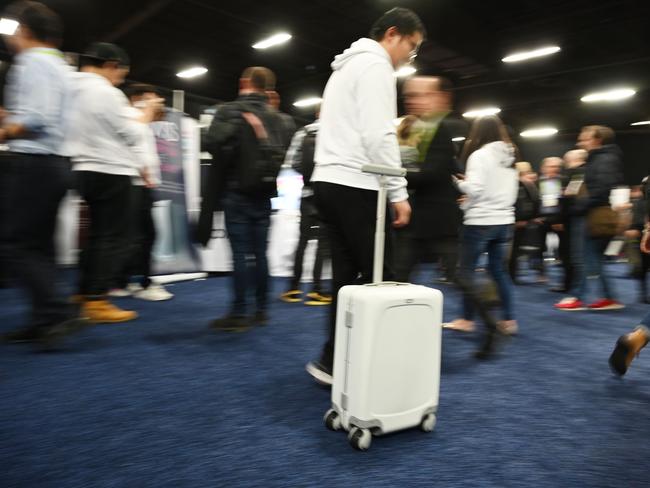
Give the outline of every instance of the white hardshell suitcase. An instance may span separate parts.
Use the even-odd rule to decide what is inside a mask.
[[[383,234],[385,214],[385,190],[382,182],[378,197],[377,229],[375,247],[375,270],[372,284],[344,286],[339,292],[338,297],[332,395],[332,407],[325,415],[326,426],[333,430],[346,429],[349,433],[348,438],[353,448],[365,450],[370,447],[372,436],[418,426],[428,433],[434,428],[439,397],[443,298],[441,291],[419,285],[380,281],[383,264]],[[388,169],[364,167],[364,171],[387,174]]]

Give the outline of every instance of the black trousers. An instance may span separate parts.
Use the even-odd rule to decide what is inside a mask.
[[[402,282],[410,282],[411,275],[417,264],[424,262],[432,254],[439,258],[447,278],[454,282],[456,276],[459,256],[459,245],[458,238],[453,236],[444,236],[427,238],[418,236],[408,225],[407,227],[395,230],[394,268],[396,280]]]
[[[54,237],[59,206],[71,183],[71,171],[69,159],[57,156],[20,154],[14,153],[3,155],[0,159],[0,251],[5,268],[10,276],[24,286],[31,300],[31,327],[47,327],[76,316],[76,308],[69,303],[58,284],[59,275],[56,267]]]
[[[153,190],[144,186],[134,185],[131,191],[131,209],[129,213],[129,228],[128,237],[123,248],[123,254],[115,282],[116,288],[125,288],[131,276],[141,276],[140,284],[146,289],[151,283],[151,256],[156,234],[152,211],[153,207]]]
[[[131,177],[88,171],[77,171],[78,191],[88,205],[90,222],[87,240],[80,257],[80,294],[90,299],[102,299],[109,290],[122,263],[121,259],[129,230],[132,189]]]
[[[466,298],[476,310],[490,332],[494,332],[496,328],[496,321],[490,312],[490,304],[482,296],[481,291],[467,280],[458,269],[460,246],[458,237],[450,236],[435,238],[426,238],[418,237],[408,226],[397,230],[396,235],[395,261],[396,277],[397,281],[410,282],[411,275],[417,264],[423,261],[431,252],[439,257],[446,272],[446,277],[461,290]]]
[[[339,289],[346,285],[368,283],[372,281],[377,198],[377,191],[361,189],[325,182],[315,182],[314,186],[316,207],[327,228],[331,251],[333,275],[332,288],[333,301],[329,311],[328,330],[328,339],[323,348],[320,362],[328,368],[333,366],[336,325],[337,296]],[[390,239],[386,239],[384,263],[391,262],[391,250]],[[394,275],[391,268],[384,264],[384,279],[391,280]],[[390,217],[387,215],[385,228],[389,228]]]
[[[327,232],[326,228],[320,217],[316,208],[313,196],[302,198],[300,207],[301,213],[299,241],[295,252],[293,274],[290,286],[291,290],[298,289],[303,270],[304,253],[309,240],[316,239],[317,243],[316,254],[313,269],[313,291],[319,293],[323,292],[321,282],[323,261],[330,257],[329,242],[326,234]]]

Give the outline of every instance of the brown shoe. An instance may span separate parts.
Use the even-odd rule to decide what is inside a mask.
[[[632,361],[646,345],[648,343],[649,335],[647,328],[639,326],[632,332],[622,336],[618,340],[616,346],[609,359],[609,363],[612,370],[621,376],[625,374]]]
[[[138,315],[136,312],[123,310],[106,300],[87,300],[82,305],[81,315],[88,318],[91,322],[98,323],[117,323],[124,322],[136,319]]]

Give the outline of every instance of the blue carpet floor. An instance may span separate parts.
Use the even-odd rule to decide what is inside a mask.
[[[371,487],[420,486],[459,487],[648,487],[647,462],[650,457],[650,352],[638,358],[624,380],[613,377],[606,362],[616,339],[645,315],[646,306],[635,304],[636,290],[634,281],[617,278],[619,293],[628,306],[623,312],[556,313],[550,305],[560,297],[533,283],[516,287],[520,336],[504,341],[496,358],[483,363],[472,358],[479,336],[444,331],[441,400],[436,431],[427,435],[415,429],[375,439],[369,452],[361,453],[351,450],[343,433],[326,431],[321,419],[329,404],[329,391],[312,383],[302,367],[318,353],[324,336],[325,309],[274,302],[269,326],[238,334],[214,333],[206,329],[207,322],[228,310],[228,277],[171,285],[176,299],[159,304],[122,299],[119,303],[139,311],[142,317],[133,323],[97,326],[68,342],[64,352],[35,354],[26,346],[3,346],[0,352],[0,487]],[[19,326],[26,309],[17,291],[0,289],[1,332]],[[458,293],[446,290],[445,319],[455,318],[458,307]],[[274,280],[275,296],[286,282]],[[610,266],[610,271],[622,276],[624,269]]]

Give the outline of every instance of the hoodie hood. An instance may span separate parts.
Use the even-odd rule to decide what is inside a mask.
[[[501,141],[497,141],[486,144],[482,149],[498,162],[498,164],[504,167],[512,167],[515,160],[515,153],[514,148],[511,144]]]
[[[336,56],[334,60],[331,64],[333,70],[339,70],[350,60],[361,54],[369,54],[377,56],[378,60],[383,59],[392,65],[392,63],[389,55],[383,47],[377,42],[368,38],[362,38],[351,44],[351,46],[342,53]]]

